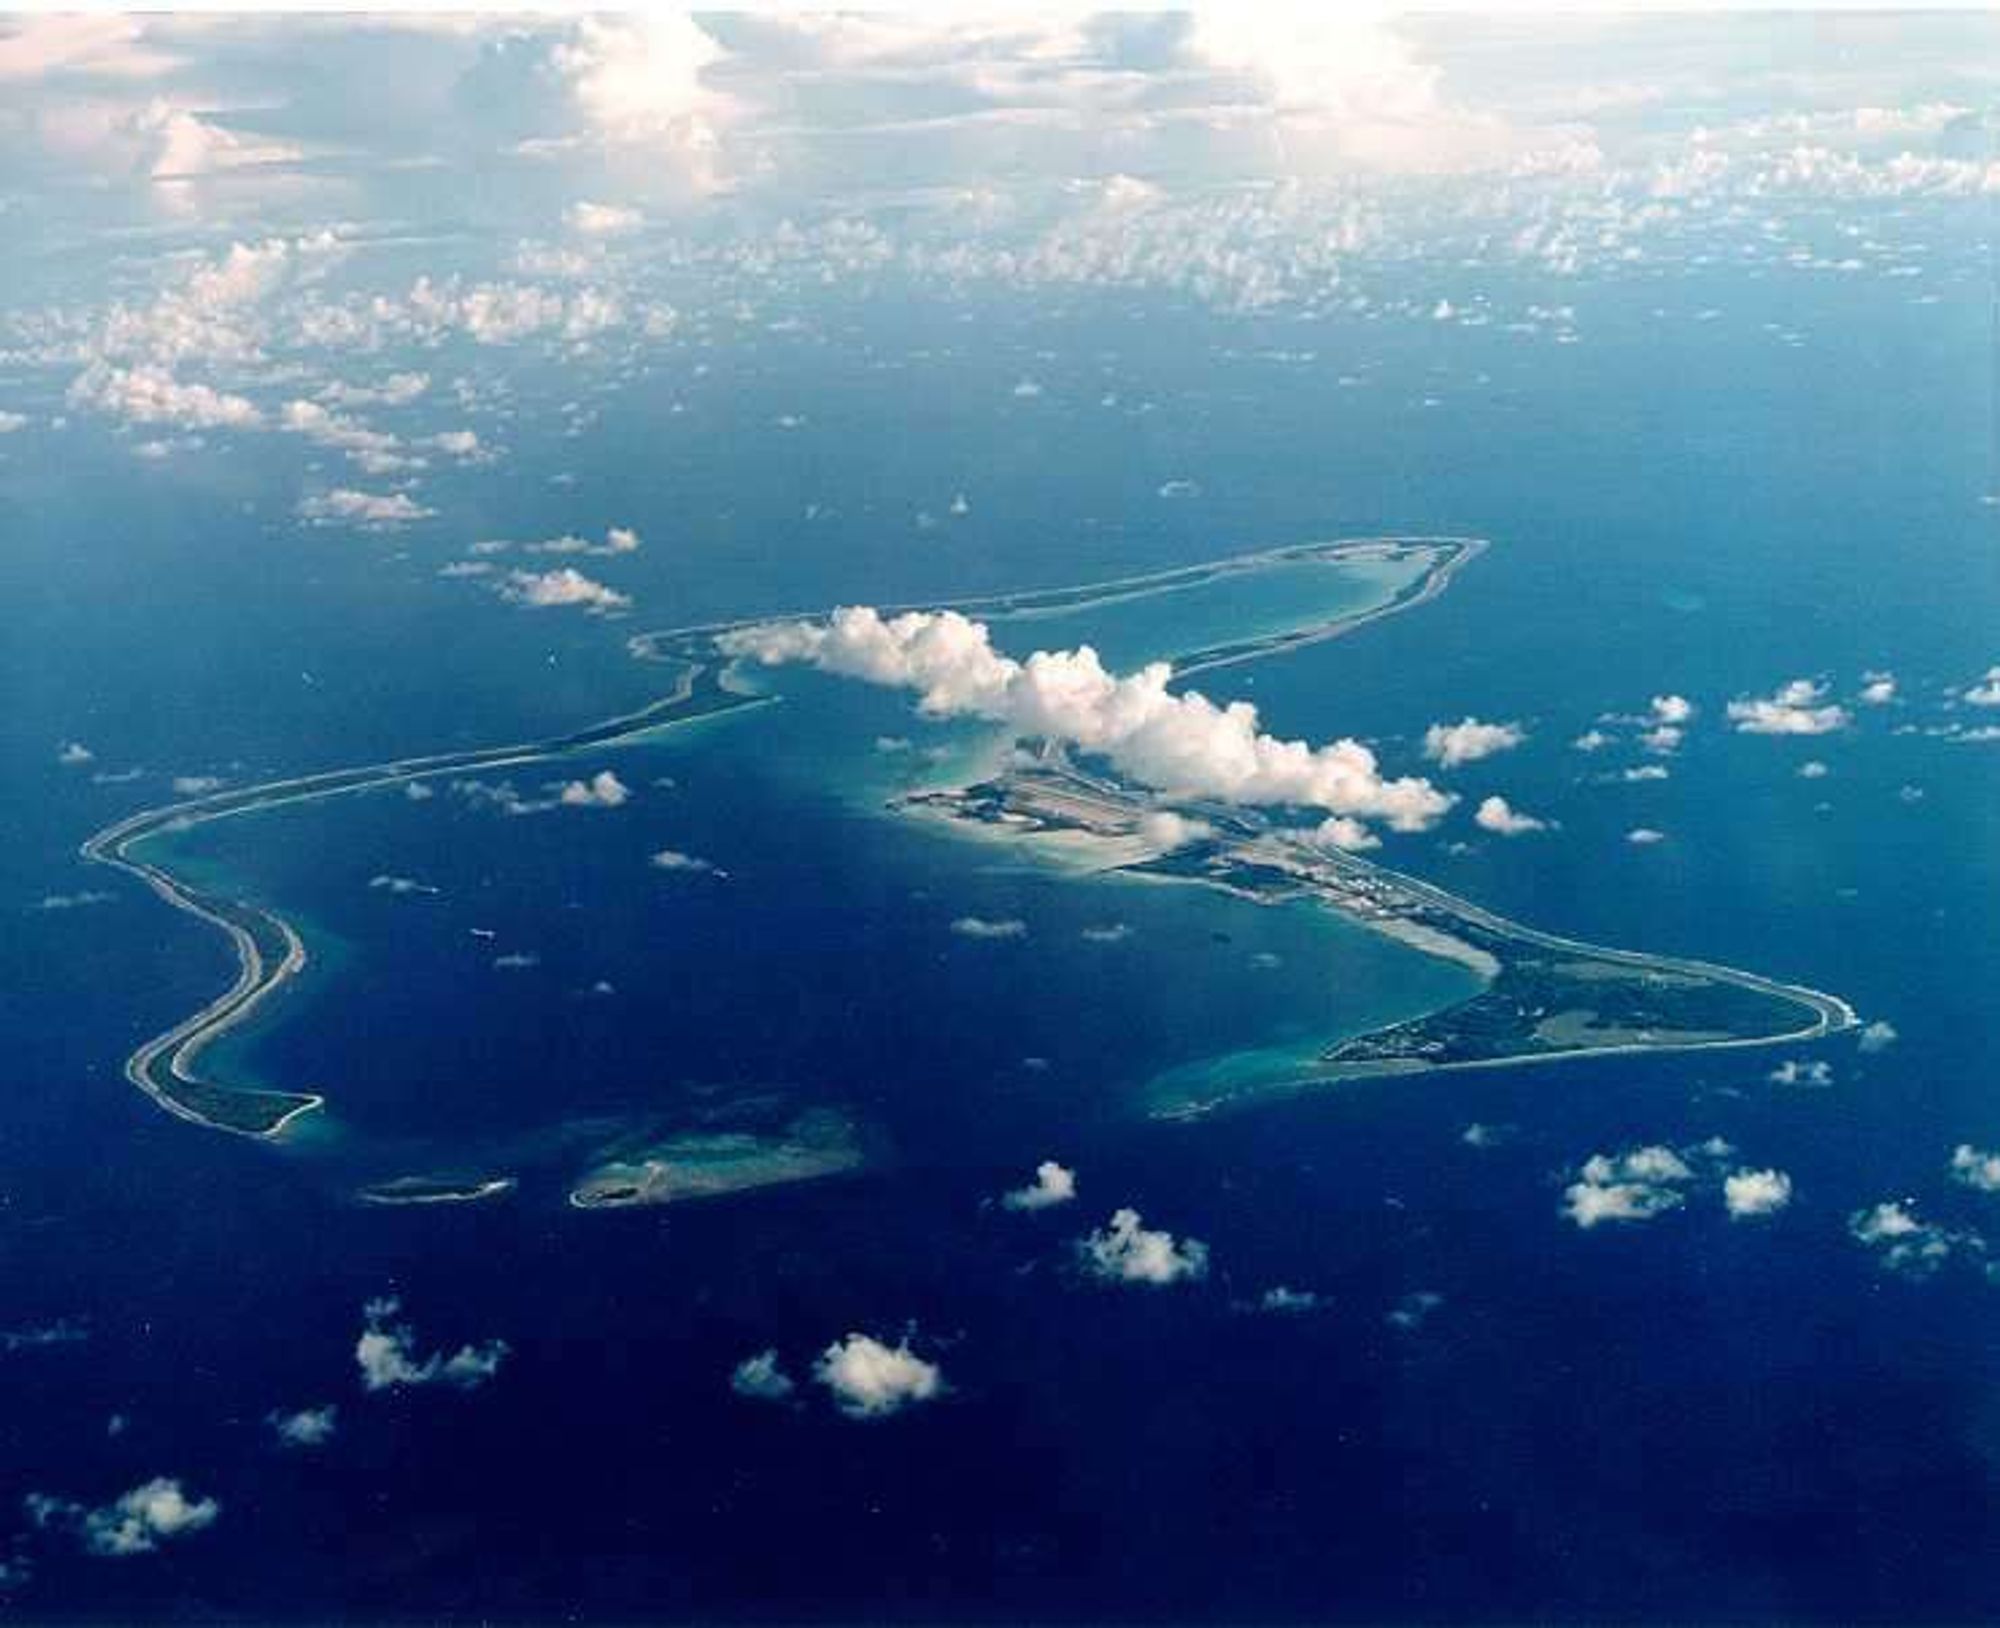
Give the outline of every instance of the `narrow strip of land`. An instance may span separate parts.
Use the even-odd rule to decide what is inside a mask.
[[[1288,1084],[1423,1070],[1509,1066],[1562,1058],[1804,1042],[1854,1025],[1855,1012],[1836,996],[1710,963],[1590,945],[1517,924],[1423,881],[1386,869],[1234,806],[1183,804],[1213,835],[1165,853],[1136,837],[1156,798],[1107,774],[1086,771],[1055,750],[986,784],[918,794],[905,803],[989,826],[1108,839],[1123,852],[1110,868],[1223,888],[1264,902],[1302,895],[1421,951],[1457,961],[1480,973],[1483,992],[1454,1006],[1333,1045]],[[517,766],[626,742],[660,729],[769,702],[733,683],[716,639],[753,622],[740,620],[635,636],[627,644],[634,657],[674,666],[673,687],[643,708],[546,740],[396,759],[219,792],[124,817],[86,840],[82,856],[133,875],[160,899],[224,934],[237,964],[232,983],[203,1007],[133,1050],[125,1077],[167,1111],[196,1124],[269,1139],[325,1105],[322,1094],[226,1083],[200,1073],[203,1052],[262,1012],[308,960],[300,934],[270,907],[198,885],[138,851],[151,839],[223,819],[420,780]],[[1379,537],[1297,545],[1105,582],[960,601],[953,607],[1006,621],[1198,587],[1227,576],[1313,561],[1336,565],[1388,549],[1422,561],[1423,570],[1382,603],[1282,631],[1187,652],[1173,662],[1176,679],[1329,640],[1434,600],[1486,544],[1458,537]],[[458,1200],[467,1195],[446,1184],[380,1202]],[[1158,1106],[1161,1113],[1198,1113],[1220,1104],[1190,1099]]]
[[[130,874],[166,903],[223,933],[237,964],[232,983],[201,1009],[135,1048],[124,1064],[125,1078],[165,1110],[191,1123],[259,1138],[273,1138],[326,1103],[322,1094],[225,1083],[198,1072],[200,1057],[215,1041],[254,1018],[308,963],[305,942],[290,923],[262,903],[204,889],[138,852],[151,839],[228,818],[420,780],[517,766],[618,744],[661,728],[761,703],[765,699],[725,688],[713,663],[684,663],[670,692],[637,710],[549,740],[398,759],[237,788],[131,814],[92,835],[80,847],[83,858]]]
[[[1599,946],[1525,926],[1418,879],[1324,843],[1305,830],[1279,827],[1254,810],[1197,801],[1173,805],[1198,819],[1201,837],[1166,850],[1143,834],[1158,799],[1108,773],[1084,769],[1053,749],[980,785],[915,794],[905,805],[1010,834],[1084,838],[1104,856],[1102,870],[1210,886],[1263,904],[1306,899],[1426,954],[1458,963],[1477,975],[1481,992],[1459,1003],[1328,1046],[1315,1061],[1248,1086],[1239,1080],[1215,1098],[1192,1094],[1182,1080],[1178,1094],[1151,1105],[1162,1117],[1190,1117],[1278,1091],[1368,1076],[1511,1066],[1579,1058],[1799,1044],[1854,1027],[1857,1014],[1841,997],[1738,969],[1683,957]]]
[[[328,770],[214,793],[135,812],[94,833],[81,846],[82,857],[133,876],[166,903],[224,934],[237,966],[230,985],[196,1012],[138,1046],[125,1061],[124,1076],[161,1107],[188,1122],[253,1137],[274,1138],[326,1104],[323,1094],[228,1083],[198,1073],[200,1057],[212,1044],[257,1016],[307,964],[307,946],[289,922],[260,901],[228,897],[171,872],[166,865],[139,852],[150,839],[230,818],[437,777],[509,768],[618,744],[669,726],[763,704],[770,699],[729,686],[713,645],[718,635],[770,618],[758,617],[637,635],[627,641],[631,655],[676,669],[671,689],[645,706],[558,737]],[[1189,587],[1220,576],[1374,547],[1430,547],[1438,552],[1421,582],[1394,604],[1306,631],[1312,637],[1330,637],[1347,627],[1433,596],[1458,566],[1484,545],[1472,539],[1377,538],[1290,546],[1101,583],[960,601],[960,608],[1001,616]],[[1242,658],[1211,651],[1209,665]]]

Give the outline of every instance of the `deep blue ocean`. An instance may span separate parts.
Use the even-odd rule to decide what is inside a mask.
[[[1948,1181],[1953,1146],[2000,1144],[1993,992],[2000,983],[2000,748],[1909,732],[2000,657],[1990,313],[1977,279],[1943,279],[1936,304],[1875,279],[1695,272],[1566,288],[1583,341],[1345,315],[1252,317],[1079,297],[1035,310],[916,298],[816,311],[816,329],[676,347],[608,398],[595,437],[542,440],[531,405],[576,385],[529,372],[509,460],[434,483],[439,519],[391,536],[298,530],[286,448],[146,466],[91,424],[13,435],[0,463],[2,903],[0,1328],[74,1324],[81,1340],[0,1352],[0,1554],[31,1492],[102,1502],[158,1473],[222,1502],[214,1530],[130,1565],[35,1541],[23,1618],[753,1619],[1966,1620],[2000,1612],[2000,1291],[1963,1258],[1923,1281],[1884,1272],[1846,1224],[1879,1199],[2000,1238],[2000,1200]],[[1713,959],[1840,993],[1900,1035],[1886,1051],[1824,1042],[1829,1087],[1769,1083],[1785,1052],[1611,1060],[1335,1089],[1189,1124],[1146,1123],[1130,1105],[1152,1072],[1422,1009],[1451,972],[1313,913],[1074,874],[879,811],[909,769],[839,750],[809,720],[836,713],[855,737],[947,738],[897,695],[784,674],[778,706],[511,776],[522,789],[611,766],[636,792],[628,807],[523,817],[381,792],[205,827],[184,846],[308,925],[316,962],[236,1059],[272,1083],[325,1089],[333,1111],[293,1149],[257,1146],[169,1120],[120,1078],[123,1056],[229,978],[214,935],[72,856],[85,835],[190,773],[249,780],[581,726],[648,697],[661,675],[625,654],[627,633],[735,616],[1053,587],[1325,537],[1475,532],[1494,544],[1438,601],[1322,646],[1207,677],[1286,734],[1363,736],[1412,773],[1424,725],[1469,714],[1525,721],[1528,745],[1452,777],[1561,823],[1522,840],[1391,837],[1381,858],[1527,922],[1584,939]],[[636,1123],[678,1127],[720,1088],[840,1107],[875,1157],[860,1173],[701,1204],[585,1214],[563,1186]],[[1718,1136],[1794,1177],[1795,1203],[1763,1225],[1733,1224],[1711,1198],[1643,1226],[1575,1229],[1560,1191],[1588,1155]],[[475,539],[597,531],[638,526],[629,622],[518,613],[437,570]],[[912,1339],[945,1370],[944,1400],[872,1423],[733,1398],[731,1366],[767,1346],[796,1374],[849,1329]],[[504,1337],[512,1353],[490,1387],[361,1394],[352,1354],[364,1300],[394,1292],[428,1347]],[[1158,1291],[1083,1282],[1069,1242],[1123,1204],[1213,1250],[1208,1280]],[[1876,668],[1899,674],[1904,702],[1810,742],[1732,734],[1725,701],[1822,674],[1846,695]],[[1638,755],[1576,753],[1572,736],[1671,691],[1702,708],[1668,781],[1599,783]],[[353,1201],[355,1181],[444,1168],[521,1170],[519,1191],[485,1206],[379,1209]],[[990,1202],[1051,1156],[1079,1171],[1077,1204],[1024,1217]],[[335,1400],[342,1428],[320,1453],[279,1452],[266,1413]],[[54,761],[68,739],[144,779],[103,785]],[[670,845],[731,873],[666,875],[644,861]],[[962,916],[1025,922],[1020,940],[966,940]],[[1278,1284],[1321,1297],[1299,1315],[1255,1309]],[[61,911],[35,902],[95,887],[116,901]],[[378,873],[420,878],[436,896],[369,888]]]

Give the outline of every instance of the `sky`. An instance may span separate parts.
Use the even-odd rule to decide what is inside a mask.
[[[1845,196],[1975,191],[1991,185],[1992,18],[1774,14],[1752,18],[1450,17],[1243,8],[1202,13],[680,14],[563,17],[43,16],[0,23],[0,200],[17,223],[143,228],[431,221],[602,238],[644,219],[693,225],[913,209],[923,222],[1008,237],[1050,215],[1076,224],[1221,190],[1353,188],[1372,198],[1399,182],[1477,179],[1575,204],[1592,195],[1680,204],[1794,193]]]

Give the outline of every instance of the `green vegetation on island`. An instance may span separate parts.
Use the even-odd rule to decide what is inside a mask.
[[[1098,766],[1080,766],[1046,742],[1038,759],[981,784],[912,795],[899,804],[1023,836],[1085,843],[1101,868],[1201,883],[1265,902],[1307,897],[1419,951],[1461,963],[1483,980],[1479,994],[1444,1009],[1336,1043],[1279,1082],[1255,1081],[1255,1091],[1375,1074],[1504,1065],[1592,1055],[1803,1041],[1852,1026],[1855,1014],[1839,998],[1721,966],[1576,943],[1516,923],[1246,808],[1175,801],[1195,839],[1168,846],[1148,834],[1147,816],[1167,805]],[[227,1083],[196,1071],[204,1048],[250,1016],[305,965],[305,945],[281,915],[256,903],[208,892],[137,852],[151,835],[270,808],[428,778],[522,765],[628,741],[662,728],[770,703],[736,682],[721,636],[752,624],[735,622],[633,637],[632,655],[674,668],[673,688],[643,708],[549,740],[403,759],[220,792],[129,816],[88,839],[83,856],[134,875],[166,902],[211,924],[229,938],[239,963],[236,981],[206,1007],[134,1051],[126,1076],[172,1113],[211,1127],[269,1138],[323,1103],[319,1096]],[[1298,545],[1109,582],[960,601],[958,608],[995,620],[1032,618],[1199,587],[1226,578],[1314,563],[1421,562],[1421,569],[1380,604],[1182,653],[1173,661],[1176,677],[1285,652],[1432,600],[1486,545],[1468,537],[1380,537]],[[612,1151],[570,1194],[584,1209],[670,1202],[850,1170],[863,1159],[853,1128],[837,1115],[752,1130],[707,1127]],[[405,1179],[364,1192],[373,1203],[449,1202],[491,1196],[500,1186]],[[1185,1097],[1155,1105],[1159,1113],[1199,1113],[1219,1104]]]
[[[1038,761],[973,787],[915,794],[904,806],[1003,831],[1013,838],[1050,837],[1090,842],[1102,868],[1208,885],[1263,903],[1308,899],[1424,953],[1455,961],[1480,975],[1485,987],[1474,997],[1406,1022],[1342,1041],[1279,1078],[1236,1083],[1216,1101],[1178,1093],[1151,1104],[1156,1115],[1188,1116],[1269,1092],[1370,1075],[1526,1063],[1592,1055],[1803,1042],[1853,1026],[1855,1013],[1839,998],[1731,968],[1580,943],[1517,924],[1432,886],[1239,808],[1180,804],[1175,810],[1198,820],[1199,837],[1168,848],[1147,834],[1147,817],[1162,805],[1108,773],[1082,769],[1046,746]]]

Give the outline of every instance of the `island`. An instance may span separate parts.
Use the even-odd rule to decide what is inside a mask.
[[[292,925],[265,903],[226,895],[174,874],[165,861],[141,853],[148,843],[216,821],[411,782],[550,760],[627,741],[676,724],[762,704],[768,699],[727,686],[721,664],[682,662],[671,690],[635,711],[547,740],[402,759],[229,789],[131,814],[91,835],[80,847],[81,857],[139,879],[161,900],[222,932],[238,964],[235,979],[213,1001],[132,1051],[124,1066],[125,1078],[170,1114],[205,1127],[263,1139],[275,1138],[326,1103],[320,1092],[279,1090],[204,1077],[196,1069],[204,1051],[224,1035],[250,1021],[308,964],[305,943]]]
[[[1452,960],[1478,975],[1481,992],[1448,1008],[1330,1045],[1308,1064],[1226,1100],[1370,1076],[1519,1065],[1610,1054],[1800,1043],[1855,1026],[1855,1012],[1837,996],[1705,962],[1585,944],[1525,926],[1250,809],[1182,800],[1173,804],[1045,741],[1028,760],[974,785],[926,789],[894,800],[892,808],[1023,842],[1089,847],[1099,869],[1222,889],[1259,902],[1308,899],[1423,953]],[[160,899],[224,934],[238,964],[234,981],[205,1006],[139,1046],[125,1062],[125,1077],[166,1110],[197,1125],[273,1139],[326,1103],[322,1093],[212,1078],[199,1071],[206,1050],[260,1014],[308,961],[302,937],[273,907],[174,875],[168,857],[143,851],[175,832],[280,806],[615,747],[697,719],[743,713],[776,700],[747,681],[726,648],[728,635],[772,621],[770,616],[636,635],[626,642],[633,658],[671,670],[669,690],[640,709],[545,740],[399,759],[220,791],[125,817],[87,839],[82,856],[138,878]],[[1108,581],[929,605],[890,606],[882,612],[950,608],[996,623],[1031,622],[1168,595],[1198,596],[1272,574],[1361,567],[1393,572],[1394,589],[1366,607],[1271,616],[1263,629],[1171,654],[1174,679],[1281,655],[1432,601],[1488,546],[1478,537],[1389,536],[1302,543]],[[820,1128],[787,1138],[711,1137],[608,1159],[570,1193],[579,1209],[655,1203],[851,1168],[852,1142]],[[364,1192],[375,1203],[460,1202],[492,1196],[502,1186],[411,1181]],[[1167,849],[1143,835],[1148,816],[1168,807],[1196,822],[1202,837]],[[1186,1118],[1225,1105],[1196,1091],[1164,1090],[1149,1107],[1157,1115]]]
[[[380,1206],[419,1206],[484,1202],[513,1192],[517,1184],[514,1177],[465,1178],[405,1176],[376,1183],[360,1189],[356,1195],[362,1202]]]
[[[1159,1094],[1149,1108],[1160,1117],[1192,1117],[1257,1096],[1365,1076],[1518,1065],[1611,1054],[1803,1043],[1850,1028],[1858,1021],[1849,1003],[1833,995],[1706,962],[1591,945],[1524,926],[1438,888],[1241,807],[1196,801],[1171,805],[1199,835],[1166,848],[1146,833],[1161,801],[1105,771],[1078,766],[1062,749],[1043,742],[1036,761],[971,787],[911,794],[901,805],[916,812],[1004,832],[1013,840],[1049,839],[1096,854],[1098,870],[1211,886],[1263,904],[1306,899],[1426,954],[1460,963],[1485,985],[1471,998],[1415,1019],[1331,1044],[1309,1065],[1214,1099],[1177,1092]]]
[[[605,1209],[672,1204],[849,1173],[867,1161],[858,1127],[845,1113],[825,1108],[802,1112],[787,1124],[764,1133],[743,1129],[688,1132],[626,1148],[591,1171],[569,1194],[569,1204],[580,1209]]]

